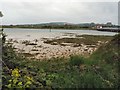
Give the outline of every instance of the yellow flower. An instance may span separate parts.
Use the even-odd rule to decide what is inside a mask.
[[[19,71],[17,68],[13,70],[12,71],[12,76],[17,77],[19,77],[20,76]]]

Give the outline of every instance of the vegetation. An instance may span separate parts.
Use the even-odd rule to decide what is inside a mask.
[[[108,41],[109,41],[113,38],[110,36],[100,36],[92,35],[94,36],[90,35],[77,35],[76,38],[61,38],[59,39],[47,40],[43,42],[46,43],[50,44],[55,45],[59,44],[62,45],[62,43],[73,43],[78,44],[81,45],[79,44],[92,45],[96,45],[98,42],[99,41],[103,42]]]
[[[23,88],[30,87],[31,83],[32,85],[33,79],[31,77],[27,76],[21,76],[18,69],[17,68],[13,70],[12,69],[12,74],[10,75],[13,77],[9,80],[9,84],[5,86],[7,86],[9,88]]]
[[[59,58],[51,58],[53,59],[39,61],[34,59],[30,60],[32,59],[29,60],[24,57],[24,55],[16,53],[11,45],[5,45],[3,48],[3,88],[15,87],[27,88],[38,88],[36,87],[43,88],[51,89],[58,88],[116,88],[116,90],[119,86],[120,85],[118,80],[119,80],[120,77],[118,71],[118,66],[120,65],[119,56],[119,51],[120,53],[118,46],[120,43],[120,35],[116,35],[114,39],[113,39],[108,43],[100,47],[97,51],[93,53],[90,57],[86,58],[82,56],[72,56],[69,58],[63,58],[65,57]],[[27,77],[27,81],[26,79],[23,79]]]
[[[100,24],[91,22],[93,23],[84,23],[78,24],[63,22],[49,22],[51,23],[47,23],[35,24],[31,24],[17,25],[4,25],[3,28],[30,28],[39,29],[37,28],[44,29],[82,29],[82,30],[86,29],[91,30],[95,30],[96,29],[98,25],[100,25],[104,27],[116,27],[117,29],[118,25],[113,25],[111,24],[113,23],[109,22],[105,24]]]
[[[87,29],[92,29],[91,26],[86,26],[72,25],[11,25],[7,26],[3,26],[3,28],[27,28],[40,29],[84,29],[82,30]]]

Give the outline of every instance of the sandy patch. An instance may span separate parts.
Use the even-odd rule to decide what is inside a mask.
[[[18,40],[14,39],[9,41],[14,44],[11,46],[13,46],[16,52],[17,51],[19,53],[23,53],[26,57],[30,58],[43,59],[49,59],[53,57],[67,57],[71,55],[75,55],[78,54],[82,55],[86,54],[90,54],[98,48],[94,47],[91,47],[86,45],[76,46],[78,47],[73,47],[74,44],[72,43],[61,43],[64,45],[52,45],[44,43],[42,42],[47,39],[46,37],[46,39],[28,40]],[[29,41],[29,45],[28,43]]]

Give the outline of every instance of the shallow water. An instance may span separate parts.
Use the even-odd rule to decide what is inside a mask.
[[[110,32],[106,32],[91,30],[69,30],[63,29],[65,30],[61,29],[52,29],[51,31],[48,29],[27,29],[21,28],[23,29],[19,28],[5,28],[4,31],[7,35],[8,40],[10,38],[24,40],[31,40],[35,39],[48,38],[62,37],[63,36],[66,34],[70,34],[73,33],[71,34],[84,35],[82,34],[91,35],[101,35],[112,36],[118,33]]]

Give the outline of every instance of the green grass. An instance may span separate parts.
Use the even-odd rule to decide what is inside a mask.
[[[82,64],[84,64],[85,58],[81,56],[82,57],[78,56],[71,56],[69,61],[70,63],[69,64],[73,66],[78,66]]]
[[[98,41],[106,42],[104,41],[110,41],[112,38],[112,36],[103,36],[89,35],[77,35],[76,38],[66,38],[56,39],[44,41],[44,43],[46,43],[54,45],[60,44],[61,45],[63,43],[73,43],[80,44],[91,45],[95,45],[99,42]],[[84,38],[79,38],[79,37],[83,37]],[[55,44],[55,42],[56,42],[56,43]]]

